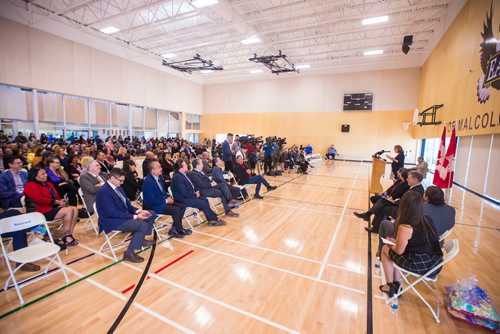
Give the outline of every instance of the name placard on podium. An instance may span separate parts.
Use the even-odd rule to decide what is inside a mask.
[[[381,182],[381,178],[384,174],[385,172],[386,162],[380,158],[374,157],[372,159],[372,168],[371,177],[370,190],[369,188],[370,193],[379,193],[379,194],[383,193],[383,188]]]

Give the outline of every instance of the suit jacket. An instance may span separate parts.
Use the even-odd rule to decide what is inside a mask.
[[[144,178],[143,187],[143,208],[147,210],[152,210],[158,213],[163,213],[167,204],[165,199],[169,196],[167,190],[164,185],[164,180],[161,174],[158,178],[159,184],[151,174],[149,174]]]
[[[93,205],[96,200],[96,196],[101,187],[97,186],[100,182],[98,178],[87,172],[85,172],[80,176],[79,181],[84,197],[84,200],[89,213],[93,213]],[[102,172],[98,175],[106,182],[109,178],[108,173]]]
[[[422,184],[420,184],[414,187],[409,189],[408,191],[414,191],[420,193],[423,197],[424,192],[424,188],[423,188]]]
[[[110,172],[112,168],[111,167],[108,163],[108,162],[104,160],[103,162],[95,160],[101,165],[101,172],[103,172],[109,174],[109,172]]]
[[[242,185],[246,184],[248,181],[249,177],[246,171],[246,168],[236,163],[234,167],[235,167],[235,176],[239,184]]]
[[[195,187],[195,188],[199,189],[203,189],[212,188],[211,179],[210,181],[209,177],[194,169],[188,174],[189,178]]]
[[[223,154],[222,156],[222,160],[225,161],[232,161],[232,153],[230,145],[228,141],[226,140],[225,140],[222,145]]]
[[[428,216],[432,221],[438,235],[438,236],[442,235],[445,231],[450,230],[455,224],[455,209],[452,207],[446,204],[439,206],[428,203],[424,203],[423,209],[424,211],[424,215]]]
[[[224,183],[226,183],[226,181],[224,178],[224,174],[223,170],[219,167],[218,166],[214,166],[212,173],[212,180],[219,184]]]
[[[213,172],[213,168],[208,160],[206,160],[202,159],[203,167],[203,171],[205,175],[210,176]]]
[[[126,221],[132,219],[138,210],[138,209],[132,206],[130,201],[126,196],[125,192],[119,186],[117,189],[122,195],[126,202],[124,203],[120,197],[107,181],[97,193],[96,200],[96,205],[99,216],[98,223],[100,231],[104,230],[108,234],[111,230],[115,230]]]
[[[20,203],[20,200],[23,195],[22,193],[17,193],[13,175],[10,170],[6,170],[6,171],[0,174],[0,197],[2,201],[4,208],[15,206],[19,207]],[[24,185],[28,182],[28,175],[25,171],[20,171],[20,176]]]
[[[390,196],[394,199],[398,199],[400,198],[408,191],[409,187],[408,183],[405,181],[401,181],[403,182],[395,183],[395,184],[394,188],[391,190],[390,195],[388,191],[388,196]]]
[[[170,187],[172,191],[173,196],[176,201],[183,202],[187,200],[196,199],[195,191],[198,189],[193,188],[194,184],[192,185],[189,181],[187,177],[176,171],[173,176],[171,185]]]
[[[59,200],[61,199],[55,187],[52,183],[48,182],[44,185],[38,182],[31,181],[26,184],[24,191],[24,194],[33,202],[35,206],[35,210],[43,214],[49,212],[54,208],[55,200]]]

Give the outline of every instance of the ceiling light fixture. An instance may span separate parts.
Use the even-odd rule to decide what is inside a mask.
[[[214,72],[214,70],[200,70],[199,72],[203,74],[206,74]]]
[[[384,16],[375,17],[371,18],[363,19],[362,21],[362,25],[368,25],[380,23],[387,22],[389,19],[390,18],[386,15]]]
[[[218,0],[194,0],[190,3],[197,8],[201,8],[217,4],[218,2]]]
[[[98,31],[100,31],[104,33],[109,35],[110,34],[116,33],[116,32],[120,31],[119,29],[113,26],[110,26],[103,28]]]
[[[259,69],[253,69],[255,70],[250,70],[249,73],[254,74],[262,73],[264,71]]]
[[[257,36],[254,36],[241,40],[241,43],[246,45],[250,44],[259,43],[261,40]]]
[[[384,53],[384,51],[382,50],[369,50],[371,51],[366,51],[362,54],[365,56],[380,55]]]
[[[167,54],[162,54],[161,57],[164,58],[168,59],[172,59],[177,57],[177,55],[173,53],[165,53]]]
[[[295,65],[295,68],[298,69],[306,69],[311,68],[311,65],[307,64],[302,64],[298,65]]]

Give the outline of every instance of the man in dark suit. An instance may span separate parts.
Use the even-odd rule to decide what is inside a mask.
[[[203,164],[200,159],[194,159],[192,165],[193,163],[193,170],[187,175],[195,187],[195,189],[199,189],[200,193],[203,197],[207,197],[220,198],[225,211],[226,217],[239,217],[239,215],[230,209],[235,206],[239,203],[233,199],[230,191],[226,184],[218,184],[215,182],[210,180],[208,176],[204,175],[202,171],[203,167]]]
[[[246,189],[241,189],[230,184],[226,182],[226,179],[224,178],[224,174],[229,174],[230,177],[232,177],[232,173],[223,171],[222,166],[223,162],[218,156],[215,160],[215,165],[212,171],[212,180],[218,184],[226,184],[228,187],[232,195],[232,199],[237,199],[243,195],[244,199],[248,197],[248,193]]]
[[[263,199],[263,197],[259,194],[260,192],[261,185],[264,184],[269,192],[277,188],[276,186],[271,186],[263,176],[257,175],[251,176],[251,171],[244,165],[243,160],[243,156],[239,155],[236,161],[235,171],[235,175],[237,180],[240,185],[251,184],[256,184],[256,189],[254,197],[256,199]]]
[[[201,159],[203,164],[203,173],[208,176],[211,176],[213,169],[213,167],[211,163],[209,158],[209,154],[207,151],[203,151],[201,155]]]
[[[123,260],[137,263],[144,262],[143,258],[135,254],[134,250],[153,245],[154,241],[145,240],[145,236],[151,234],[154,222],[157,216],[153,211],[140,210],[132,206],[121,186],[125,179],[125,174],[120,168],[113,168],[110,172],[110,178],[101,188],[98,192],[96,198],[96,207],[98,212],[99,218],[98,222],[100,231],[104,230],[105,234],[114,231],[132,232],[133,236],[128,248],[123,255]]]
[[[83,194],[86,207],[89,214],[93,214],[94,209],[93,208],[96,198],[96,196],[99,190],[105,183],[108,180],[109,176],[108,174],[101,172],[101,165],[95,160],[93,160],[88,163],[87,168],[87,172],[80,175],[79,181]]]
[[[226,171],[230,171],[234,172],[233,162],[231,146],[233,142],[233,134],[228,132],[226,140],[223,142],[222,147],[222,158],[224,162],[225,168]]]
[[[101,172],[103,172],[107,174],[109,174],[112,168],[106,160],[106,154],[102,151],[98,151],[96,155],[96,159],[95,159],[101,166]]]
[[[208,200],[201,196],[200,192],[195,187],[186,174],[188,170],[186,162],[179,158],[175,163],[174,166],[175,171],[172,179],[171,188],[175,200],[179,201],[189,207],[200,209],[205,215],[208,221],[208,226],[221,226],[227,224],[222,220],[218,219],[216,213],[211,210]]]
[[[184,229],[182,224],[182,220],[185,214],[186,206],[170,197],[165,187],[164,180],[162,176],[162,169],[160,164],[157,160],[150,163],[150,173],[144,178],[143,189],[143,207],[146,209],[150,209],[160,214],[164,214],[172,216],[173,220],[173,224],[168,234],[176,238],[182,238],[186,235],[192,234],[192,230]]]
[[[23,196],[24,187],[28,180],[28,174],[24,171],[22,171],[23,164],[20,158],[14,156],[10,156],[6,161],[9,169],[4,172],[0,174],[0,197],[2,201],[3,208],[16,207],[22,207],[21,201],[21,197]]]

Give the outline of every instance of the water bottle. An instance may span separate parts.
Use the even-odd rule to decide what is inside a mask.
[[[395,316],[397,316],[398,310],[398,302],[397,298],[392,302],[391,307],[391,313]]]
[[[374,271],[375,275],[380,276],[380,262],[377,261],[374,266]]]

